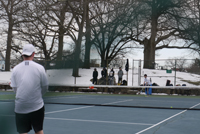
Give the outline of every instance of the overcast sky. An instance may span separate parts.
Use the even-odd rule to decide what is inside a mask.
[[[163,50],[159,50],[159,51],[155,53],[157,54],[156,59],[166,59],[178,57],[184,57],[186,59],[193,59],[197,57],[197,55],[192,54],[190,50],[182,49],[161,49]],[[139,59],[143,60],[143,50],[139,50],[134,54],[133,59]],[[131,55],[130,58],[132,57]]]

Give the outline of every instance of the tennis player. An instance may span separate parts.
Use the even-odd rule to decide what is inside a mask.
[[[36,134],[43,134],[44,109],[44,103],[42,97],[45,94],[48,89],[48,82],[44,67],[40,65],[33,61],[35,52],[35,48],[32,44],[28,44],[23,47],[22,57],[23,56],[24,61],[13,68],[11,79],[11,86],[14,90],[16,92],[15,103],[15,114],[17,130],[20,134],[26,134],[33,128]]]

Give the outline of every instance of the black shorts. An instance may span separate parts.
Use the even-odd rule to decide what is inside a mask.
[[[23,114],[15,113],[17,130],[20,133],[28,133],[32,128],[32,126],[35,132],[36,133],[42,130],[43,130],[44,113],[45,109],[44,111],[44,105],[42,108],[38,110],[27,114]]]

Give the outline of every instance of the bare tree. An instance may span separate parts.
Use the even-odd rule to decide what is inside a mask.
[[[67,1],[57,2],[59,1],[53,0],[37,0],[33,2],[32,3],[32,7],[27,10],[24,16],[29,19],[29,22],[25,23],[23,23],[17,27],[17,29],[20,34],[19,39],[22,40],[29,42],[35,45],[41,55],[40,59],[44,59],[47,61],[53,60],[57,60],[56,67],[58,68],[62,67],[61,64],[63,59],[63,55],[64,39],[68,34],[70,30],[73,26],[72,25],[74,18],[71,12],[71,9]]]
[[[78,0],[76,1],[66,1],[69,6],[71,10],[71,12],[73,16],[73,23],[75,23],[71,29],[72,30],[67,31],[67,35],[69,35],[74,42],[75,43],[74,58],[74,64],[73,73],[72,75],[76,77],[79,76],[79,64],[81,48],[82,39],[84,35],[84,31],[85,21],[86,16],[87,0]],[[77,37],[76,35],[77,32]]]
[[[182,12],[183,16],[182,18],[177,18],[177,20],[179,24],[180,29],[179,32],[179,37],[185,40],[189,47],[189,48],[193,50],[200,55],[200,22],[200,0],[188,0],[188,4],[187,4],[185,12]]]
[[[135,7],[129,6],[129,1],[116,3],[118,2],[116,2],[111,1],[114,3],[104,1],[97,3],[95,11],[95,13],[99,15],[93,19],[91,23],[92,27],[92,42],[95,46],[99,55],[100,55],[101,59],[101,65],[105,67],[107,63],[108,65],[114,58],[118,56],[123,57],[128,52],[129,52],[130,48],[134,48],[132,44],[128,43],[132,41],[130,37],[131,35],[132,37],[134,33],[130,30],[132,27],[136,18],[137,11],[137,7]]]
[[[187,5],[187,1],[183,0],[145,0],[143,1],[139,1],[144,4],[139,4],[141,13],[138,18],[138,26],[136,30],[138,36],[132,38],[132,39],[137,42],[141,44],[140,45],[144,46],[144,68],[154,68],[154,65],[151,63],[155,63],[155,51],[158,50],[165,48],[177,48],[182,49],[189,48],[189,46],[184,44],[185,45],[178,45],[170,44],[172,40],[176,40],[178,35],[179,35],[178,29],[179,29],[177,21],[177,17],[181,18],[181,12],[185,10],[184,9],[185,5]]]
[[[72,22],[74,18],[71,12],[71,9],[69,3],[71,2],[67,1],[61,1],[61,2],[54,0],[41,0],[41,4],[38,6],[43,5],[43,11],[45,11],[47,19],[44,19],[40,20],[41,22],[45,24],[45,25],[48,30],[49,31],[53,33],[52,37],[57,36],[58,45],[57,58],[58,63],[60,63],[62,60],[63,55],[64,37],[67,36],[67,35],[70,30]],[[58,65],[57,67],[59,67]]]
[[[43,12],[44,10],[44,5],[42,5],[40,0],[36,1],[38,2],[28,3],[31,4],[31,7],[27,9],[23,16],[24,18],[24,19],[28,20],[28,21],[21,23],[16,26],[15,27],[15,31],[17,31],[19,35],[16,38],[23,41],[28,42],[34,45],[38,51],[37,50],[39,57],[40,55],[40,59],[45,59],[46,61],[50,61],[52,56],[54,56],[56,52],[55,52],[54,48],[56,44],[57,36],[56,32],[53,32],[49,30],[51,28],[47,27],[52,23],[51,19],[47,16],[47,12]]]
[[[13,30],[14,26],[15,26],[25,21],[20,19],[22,18],[21,17],[25,11],[25,10],[28,6],[28,0],[0,0],[0,8],[1,12],[0,15],[0,19],[5,21],[8,25],[6,32],[7,32],[7,42],[6,44],[7,46],[5,60],[5,71],[9,71],[10,69],[10,59],[12,46],[13,36]]]
[[[174,57],[174,59],[169,59],[165,61],[165,66],[170,68],[173,69],[178,69],[180,71],[184,71],[187,66],[187,59],[186,59],[183,57]]]
[[[90,68],[90,50],[92,45],[91,40],[91,25],[90,12],[89,14],[90,9],[89,5],[92,0],[86,0],[85,5],[85,9],[86,7],[85,12],[85,22],[86,20],[85,24],[86,22],[85,31],[85,50],[84,63],[83,67],[86,68]]]
[[[187,69],[187,71],[191,73],[200,74],[200,70],[199,72],[200,68],[200,59],[197,59],[196,57],[196,59],[192,61],[192,62]]]

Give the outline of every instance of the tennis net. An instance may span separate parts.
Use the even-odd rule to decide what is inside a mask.
[[[167,109],[196,110],[200,110],[200,97],[198,94],[200,91],[199,89],[196,89],[189,94],[175,94],[177,88],[173,89],[168,88],[171,91],[167,91],[166,87],[165,91],[169,94],[161,92],[165,89],[153,88],[152,90],[152,94],[147,96],[146,94],[145,96],[145,89],[140,87],[140,90],[132,90],[128,92],[135,92],[135,94],[123,94],[120,92],[115,93],[114,88],[116,89],[116,87],[111,87],[113,88],[106,92],[98,92],[98,90],[92,90],[90,89],[82,91],[81,92],[77,90],[72,91],[68,91],[64,92],[62,89],[62,92],[50,92],[45,96],[44,100],[46,104],[53,104],[74,105],[84,105],[101,106],[118,107],[139,108],[146,108]],[[186,88],[185,88],[183,92],[185,92]],[[126,87],[129,91],[130,89]],[[193,90],[191,89],[187,88],[189,90]],[[99,88],[98,86],[95,88]],[[134,89],[138,89],[138,87],[136,88]],[[88,91],[91,90],[91,92]],[[197,95],[194,94],[197,93]]]
[[[152,95],[145,95],[144,90],[142,92],[142,88],[139,90],[131,90],[131,91],[136,93],[134,94],[130,94],[126,93],[122,94],[122,92],[114,92],[113,86],[112,89],[113,92],[107,90],[103,92],[100,92],[94,89],[99,87],[95,87],[92,90],[88,88],[85,88],[88,90],[79,91],[74,89],[70,91],[63,91],[65,90],[60,91],[56,90],[57,91],[50,91],[43,97],[44,99],[45,104],[49,104],[70,105],[87,105],[94,106],[115,107],[140,108],[146,108],[165,109],[196,110],[200,110],[200,95],[197,94],[200,92],[200,89],[196,89],[189,94],[190,95],[184,94],[175,94],[175,90],[177,90],[176,88],[174,89],[170,89],[169,87],[170,90],[168,94],[162,92],[163,89],[156,88],[152,88]],[[0,92],[0,101],[14,101],[15,95],[13,92]],[[127,87],[128,91],[130,89]],[[138,88],[133,88],[136,89]],[[196,93],[197,95],[194,94]]]

